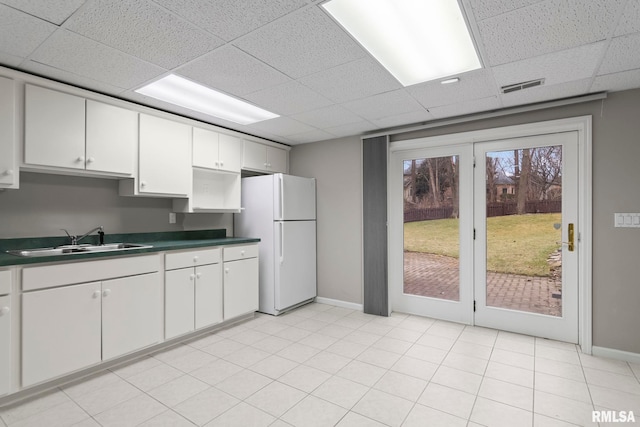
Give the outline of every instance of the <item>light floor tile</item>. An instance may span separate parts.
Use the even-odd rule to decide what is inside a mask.
[[[307,337],[309,332],[299,328],[292,326],[278,332],[273,335],[293,342],[296,342]]]
[[[530,340],[515,339],[513,335],[503,336],[501,332],[497,338],[495,343],[494,348],[504,350],[525,354],[531,356],[535,356],[535,342],[534,338],[526,337]]]
[[[113,407],[95,416],[95,418],[103,427],[132,427],[150,419],[167,410],[167,407],[145,394],[142,394],[132,399],[128,400]]]
[[[450,352],[445,358],[442,363],[442,365],[454,368],[479,375],[484,375],[488,362],[488,360],[465,355],[458,353]]]
[[[583,368],[588,385],[595,385],[609,388],[633,394],[640,395],[640,383],[634,376],[622,375],[596,369],[587,368]]]
[[[320,352],[320,350],[312,347],[297,343],[295,343],[279,351],[277,355],[282,357],[293,361],[298,363],[302,363],[306,361],[312,357]]]
[[[404,341],[410,343],[415,343],[423,334],[420,332],[402,328],[397,326],[387,333],[385,337]]]
[[[383,369],[366,363],[355,360],[353,360],[337,373],[337,375],[343,378],[351,380],[369,387],[373,386],[384,374],[386,371]]]
[[[249,368],[253,371],[273,379],[277,379],[299,365],[298,363],[276,355],[272,355],[258,362]]]
[[[490,359],[492,352],[492,347],[490,346],[475,343],[471,342],[462,341],[458,340],[451,349],[451,352],[472,357],[488,360]]]
[[[401,356],[401,354],[375,348],[369,348],[361,353],[356,359],[357,360],[377,366],[384,369],[388,369],[392,367],[398,360]]]
[[[62,391],[72,399],[78,398],[83,395],[100,389],[110,384],[122,381],[120,377],[110,371],[106,370],[80,379],[71,383],[61,386]]]
[[[272,382],[245,400],[245,402],[262,410],[276,417],[279,417],[304,398],[307,394],[299,390],[284,384],[277,382]]]
[[[538,372],[549,374],[576,381],[586,382],[586,381],[582,367],[577,365],[560,362],[542,358],[537,358],[535,364],[535,371]]]
[[[543,415],[534,413],[534,418],[533,427],[575,427],[576,424],[567,423],[567,422],[553,418]]]
[[[69,401],[50,408],[38,413],[22,419],[9,425],[12,427],[39,427],[43,426],[60,427],[70,426],[89,418],[89,415],[73,402]]]
[[[184,375],[148,391],[147,393],[168,407],[172,407],[209,388],[209,385],[195,378],[188,375]]]
[[[556,376],[538,372],[535,375],[535,388],[537,390],[589,403],[591,402],[591,396],[587,384],[581,381],[575,381]]]
[[[201,350],[210,354],[217,357],[223,357],[235,352],[247,346],[231,339],[224,339],[207,346],[201,348]]]
[[[513,366],[525,369],[534,370],[534,357],[526,354],[505,350],[494,348],[491,354],[490,360],[493,361]]]
[[[414,342],[417,344],[442,350],[449,351],[456,341],[456,338],[443,337],[426,332],[418,339]]]
[[[350,409],[368,392],[369,388],[361,384],[335,376],[329,379],[312,392],[312,394],[323,399],[338,405],[347,409]]]
[[[193,427],[193,423],[192,423],[185,418],[179,414],[171,410],[167,410],[156,416],[146,421],[139,425],[141,427]]]
[[[503,364],[498,362],[489,361],[484,376],[527,387],[533,387],[534,381],[534,371]]]
[[[374,386],[375,389],[406,399],[413,402],[417,401],[427,385],[427,381],[411,376],[393,371],[388,371],[383,376]]]
[[[249,370],[243,370],[218,383],[215,387],[239,399],[245,399],[259,390],[263,388],[273,381],[269,378]]]
[[[167,364],[183,372],[188,373],[203,366],[216,360],[216,357],[207,353],[202,351],[196,350],[185,355],[170,359],[165,362]]]
[[[433,347],[426,346],[418,344],[414,344],[404,355],[432,363],[439,364],[443,361],[449,351],[444,350]]]
[[[128,400],[142,393],[139,389],[123,380],[119,380],[102,388],[80,396],[74,399],[75,402],[91,415],[95,415],[104,411],[118,404]]]
[[[191,372],[190,375],[210,385],[214,385],[239,372],[244,368],[221,359],[218,359],[206,365]]]
[[[347,413],[346,409],[311,395],[309,395],[284,414],[282,418],[285,422],[298,427],[318,427],[331,426],[337,424],[340,419]]]
[[[261,340],[252,344],[252,348],[253,347],[269,354],[274,354],[287,347],[294,343],[294,341],[275,336],[269,336]]]
[[[449,387],[469,393],[476,394],[482,381],[482,376],[451,368],[444,366],[440,366],[432,378],[431,382]]]
[[[575,348],[572,350],[562,349],[550,346],[540,345],[536,345],[536,358],[541,358],[553,360],[560,362],[568,363],[573,364],[580,365],[580,359],[577,352]]]
[[[482,397],[478,397],[473,408],[470,420],[479,424],[487,426],[498,427],[529,426],[533,424],[533,413],[528,411],[491,400]]]
[[[213,333],[194,338],[184,342],[185,344],[190,346],[194,348],[200,349],[211,345],[217,342],[221,341],[225,339],[223,336]]]
[[[413,403],[405,399],[377,390],[370,390],[352,409],[352,411],[390,426],[400,426],[410,411],[413,407]]]
[[[418,427],[431,426],[454,427],[463,427],[467,426],[467,420],[452,415],[432,408],[417,404],[411,411],[402,425],[404,427]]]
[[[536,390],[534,394],[534,412],[543,415],[570,423],[587,426],[592,425],[591,418],[594,408],[591,403],[582,402],[552,394],[539,391]]]
[[[174,410],[192,422],[198,425],[204,425],[240,402],[239,400],[221,391],[214,388],[210,388],[190,398],[176,406]]]
[[[148,391],[183,375],[184,373],[166,364],[162,364],[125,379],[127,381],[143,391]]]
[[[353,329],[348,327],[334,324],[329,324],[329,325],[319,330],[318,333],[339,339],[343,338],[353,332]]]
[[[270,356],[271,353],[267,352],[251,346],[247,346],[237,351],[235,351],[221,358],[237,365],[239,365],[245,368],[249,367]]]
[[[339,340],[327,348],[326,351],[340,355],[351,359],[355,358],[368,348],[368,346],[361,344],[345,340]]]
[[[386,427],[385,425],[369,418],[363,416],[354,412],[349,412],[344,416],[336,426],[337,427]]]
[[[373,334],[359,330],[357,330],[344,337],[344,339],[350,341],[365,345],[370,346],[376,342],[382,337],[379,335]]]
[[[460,418],[468,419],[471,413],[476,397],[476,395],[467,393],[437,384],[431,383],[426,388],[420,397],[418,403],[425,406],[442,411]]]
[[[248,329],[232,337],[231,339],[245,345],[252,345],[270,336],[271,335],[261,332],[256,331],[254,330]]]
[[[478,395],[486,398],[522,409],[529,411],[533,411],[533,389],[505,382],[491,378],[484,378],[481,385]]]
[[[590,355],[579,353],[580,360],[583,367],[586,368],[596,369],[610,372],[623,375],[633,376],[634,374],[631,367],[633,365],[626,362],[618,360],[597,357]]]
[[[314,333],[305,338],[299,341],[299,343],[310,346],[316,348],[320,350],[324,350],[339,340],[338,339],[330,336],[318,333]]]
[[[70,402],[71,400],[66,394],[56,389],[56,390],[49,391],[37,396],[29,398],[21,402],[0,408],[0,416],[5,424],[11,424],[28,417],[32,416],[63,403]]]
[[[231,426],[254,427],[265,427],[270,425],[277,419],[269,414],[243,402],[242,402],[222,414],[209,423],[207,423],[205,427],[227,427]]]
[[[640,414],[640,396],[623,392],[623,391],[592,385],[589,388],[589,389],[594,405],[620,411],[626,411],[633,410],[635,414]]]
[[[195,350],[193,347],[181,343],[165,349],[163,349],[151,355],[154,358],[164,362],[171,359],[183,356]]]
[[[290,371],[278,379],[278,381],[303,391],[307,393],[311,393],[315,389],[331,377],[331,375],[323,371],[307,366],[301,365]]]
[[[306,365],[321,370],[330,374],[335,374],[351,362],[350,358],[326,351],[322,351],[303,363]]]
[[[402,356],[394,365],[391,369],[393,371],[402,373],[416,377],[426,381],[429,381],[433,376],[437,370],[439,365],[411,357],[407,356]]]

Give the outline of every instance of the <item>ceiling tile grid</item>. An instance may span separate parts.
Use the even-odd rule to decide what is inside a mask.
[[[333,104],[331,101],[296,81],[291,81],[278,86],[275,86],[248,94],[244,96],[246,100],[268,110],[281,115],[291,115],[328,106]]]
[[[362,118],[341,106],[335,105],[326,107],[291,116],[291,118],[310,125],[320,129],[324,128],[333,127],[360,122]]]
[[[64,23],[65,28],[99,42],[167,69],[173,68],[206,53],[215,48],[222,45],[223,41],[147,0],[92,0]]]
[[[431,108],[429,111],[434,118],[438,119],[489,111],[500,109],[502,105],[501,101],[498,96],[490,96],[492,97],[483,98],[460,103],[454,104]]]
[[[392,91],[341,104],[346,108],[369,120],[377,120],[388,116],[423,111],[424,107],[412,97],[403,89]]]
[[[640,33],[633,34],[617,37],[613,39],[605,55],[603,63],[599,70],[599,74],[606,74],[640,68],[640,55],[637,54],[640,52]]]
[[[544,0],[512,0],[508,1],[502,0],[471,0],[472,7],[476,17],[478,20],[482,20],[509,12],[537,3]]]
[[[57,25],[60,25],[80,7],[85,3],[85,0],[49,0],[45,1],[39,0],[0,0],[0,3],[4,4],[18,10],[25,12],[30,15],[37,17]]]
[[[480,69],[459,75],[460,81],[456,83],[446,84],[441,84],[440,81],[433,81],[411,86],[407,88],[408,93],[410,94],[427,109],[438,106],[448,105],[488,97],[496,94],[497,88],[492,73],[486,69]]]
[[[608,91],[618,91],[632,89],[640,87],[640,69],[633,70],[617,73],[602,75],[596,77],[592,85],[591,90],[593,92]]]
[[[640,1],[636,0],[629,0],[622,16],[615,31],[615,36],[619,36],[636,32],[640,32]]]
[[[58,28],[55,25],[14,9],[8,6],[0,5],[0,52],[17,57],[26,58],[44,41]]]

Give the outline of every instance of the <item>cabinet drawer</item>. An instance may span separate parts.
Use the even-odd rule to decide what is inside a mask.
[[[0,270],[0,295],[9,294],[11,291],[11,271],[9,270]]]
[[[220,263],[220,248],[213,249],[178,252],[170,252],[165,255],[165,269],[169,270],[187,267],[191,267],[201,265]]]
[[[72,263],[41,266],[24,268],[22,274],[22,290],[27,291],[63,285],[82,283],[155,272],[160,270],[160,255],[135,256],[104,260],[88,261]]]
[[[258,256],[258,244],[253,244],[251,245],[246,245],[226,247],[224,249],[224,262],[250,258],[254,258]]]

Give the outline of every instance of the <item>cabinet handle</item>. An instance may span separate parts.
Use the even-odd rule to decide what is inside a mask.
[[[223,167],[224,166],[224,162],[222,161],[220,161],[219,164],[220,167]]]
[[[2,316],[8,314],[10,312],[10,308],[6,306],[0,309],[0,316]]]
[[[101,293],[101,292],[97,290],[93,292],[92,297],[92,298],[96,299],[96,298],[100,297]]]
[[[194,256],[193,258],[193,262],[196,263],[197,263],[199,258],[198,256]]]
[[[229,273],[229,268],[225,268],[225,273],[229,274],[227,273]]]
[[[146,187],[147,184],[146,181],[141,181],[140,184],[141,187]]]
[[[111,291],[110,289],[105,289],[103,292],[103,296],[106,297],[108,297],[110,295]]]
[[[85,160],[84,156],[79,156],[76,160],[76,162],[81,163],[79,162],[84,162]]]
[[[9,169],[4,171],[3,175],[8,176],[10,176],[14,174],[14,173],[13,169]]]
[[[95,158],[91,157],[90,157],[87,159],[87,163],[93,163],[95,160]]]
[[[203,274],[199,272],[197,273],[196,273],[195,277],[198,279],[200,279],[202,275]]]
[[[191,281],[192,281],[194,280],[196,276],[193,274],[192,274],[189,276]]]
[[[241,256],[244,256],[245,254],[245,250],[241,250]]]
[[[271,163],[268,163],[267,166],[269,168],[271,168],[272,164],[271,166]]]
[[[216,168],[217,167],[220,165],[218,161],[216,161],[215,164]]]

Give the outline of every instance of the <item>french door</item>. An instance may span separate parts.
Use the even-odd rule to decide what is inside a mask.
[[[389,278],[392,310],[571,342],[578,342],[578,132],[561,132],[533,136],[393,151],[390,158],[389,193]]]

